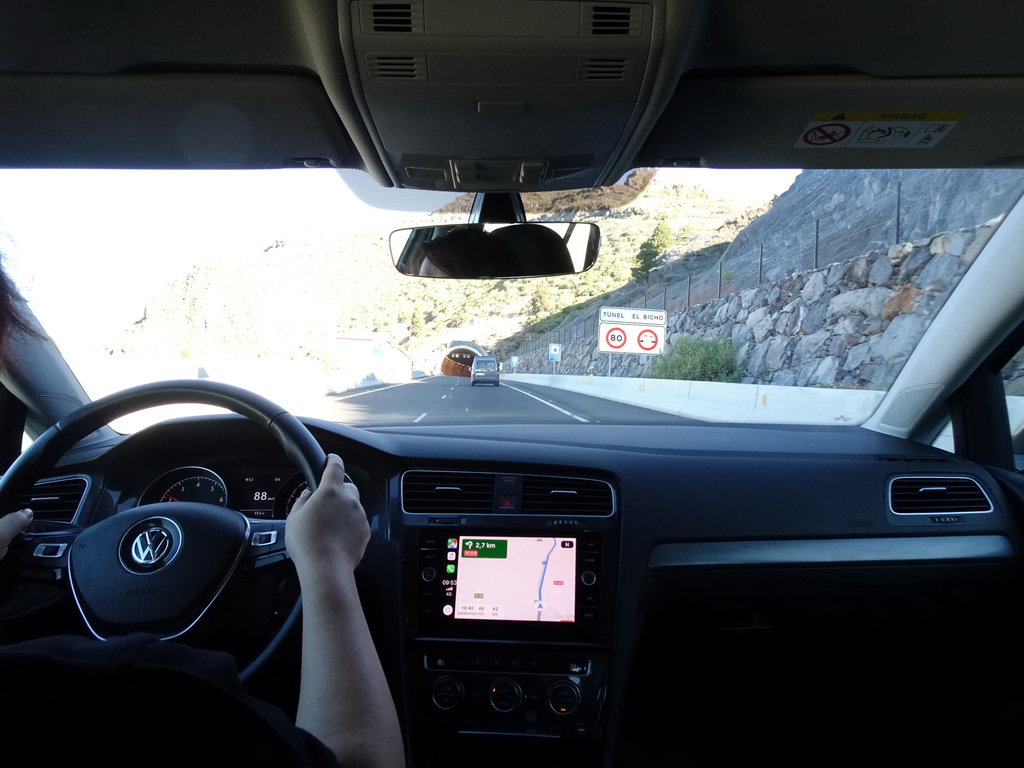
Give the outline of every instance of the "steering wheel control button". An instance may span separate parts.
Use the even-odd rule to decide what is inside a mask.
[[[465,696],[465,688],[459,679],[450,675],[445,675],[435,681],[432,688],[432,700],[436,707],[443,710],[451,710],[461,704]]]
[[[268,547],[276,543],[278,539],[278,533],[275,529],[271,531],[257,531],[252,534],[251,541],[252,546],[259,547]]]
[[[556,715],[565,716],[573,715],[579,707],[581,700],[580,689],[570,681],[560,681],[553,684],[547,692],[547,704]]]
[[[164,567],[172,561],[180,550],[182,539],[181,530],[173,520],[165,517],[153,517],[144,520],[132,526],[122,539],[119,551],[121,563],[130,572],[140,574],[151,573]]]
[[[33,557],[44,558],[60,558],[64,553],[67,547],[67,543],[39,543],[33,552]]]
[[[491,685],[489,692],[489,701],[494,710],[501,713],[510,713],[517,709],[521,702],[523,695],[520,686],[510,678],[500,678]]]

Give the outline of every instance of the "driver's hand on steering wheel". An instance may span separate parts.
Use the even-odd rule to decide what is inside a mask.
[[[0,561],[5,556],[10,545],[15,537],[26,529],[33,519],[33,512],[29,509],[23,509],[18,511],[8,514],[0,518]]]
[[[354,571],[363,556],[370,534],[365,512],[359,500],[359,492],[354,484],[345,482],[345,470],[341,457],[329,453],[321,482],[315,492],[304,491],[291,510],[286,523],[286,547],[297,568],[332,568],[344,567]]]

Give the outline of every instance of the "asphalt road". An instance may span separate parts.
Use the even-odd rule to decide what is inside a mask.
[[[692,424],[697,422],[672,415],[561,390],[505,381],[499,386],[485,385],[471,386],[468,378],[434,376],[401,384],[329,397],[327,412],[317,416],[356,426],[471,423],[482,424],[517,424],[521,423]]]

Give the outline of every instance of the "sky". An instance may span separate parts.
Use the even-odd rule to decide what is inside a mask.
[[[701,169],[660,169],[657,174],[660,179],[667,179],[678,184],[688,184],[705,188],[710,193],[716,192],[735,200],[753,203],[759,203],[769,200],[775,195],[780,194],[791,186],[799,170],[787,169],[754,170],[734,169]]]
[[[0,246],[10,271],[43,324],[59,342],[96,333],[97,328],[118,331],[140,317],[147,300],[208,255],[252,253],[278,241],[341,237],[357,223],[361,228],[379,223],[382,236],[389,233],[396,217],[394,211],[378,207],[400,197],[403,210],[434,210],[452,197],[448,194],[382,189],[363,173],[345,172],[352,185],[331,169],[293,169],[268,171],[164,171],[0,170]],[[798,171],[757,171],[690,169],[659,170],[674,183],[692,184],[745,201],[761,202],[787,189]],[[90,322],[87,327],[68,306],[88,308]]]
[[[96,285],[101,294],[92,308],[94,322],[130,322],[139,317],[147,299],[208,255],[259,251],[279,239],[319,238],[342,235],[355,219],[366,224],[379,217],[383,229],[388,229],[386,212],[364,206],[333,171],[295,170],[278,171],[209,172],[71,171],[0,171],[0,248],[6,254],[11,272],[45,326],[62,323],[68,313],[59,311],[70,303],[82,301],[83,286]]]

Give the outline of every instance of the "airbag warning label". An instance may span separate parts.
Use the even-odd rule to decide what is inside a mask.
[[[927,149],[935,146],[951,132],[964,117],[964,112],[937,112],[891,111],[887,112],[828,112],[816,113],[812,122],[806,125],[795,145],[799,148],[828,149],[833,148],[862,149],[909,148]]]

